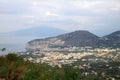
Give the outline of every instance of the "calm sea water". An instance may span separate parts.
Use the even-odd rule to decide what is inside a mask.
[[[28,41],[38,38],[39,37],[0,37],[0,49],[5,48],[6,48],[6,51],[5,52],[1,52],[0,50],[0,54],[6,54],[12,52],[25,52],[25,50],[26,52],[25,47]]]

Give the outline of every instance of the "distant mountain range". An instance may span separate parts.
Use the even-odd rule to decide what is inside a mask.
[[[55,36],[66,33],[67,32],[61,29],[51,27],[45,26],[41,26],[39,27],[34,27],[26,29],[15,31],[10,32],[6,33],[1,33],[0,36],[8,36],[17,37],[15,36],[20,37],[48,37]]]
[[[63,48],[76,47],[82,47],[89,46],[94,48],[98,47],[96,48],[103,47],[114,47],[112,48],[120,47],[120,31],[117,31],[108,35],[103,37],[99,37],[87,31],[84,31],[80,30],[78,31],[77,31],[61,35],[55,37],[51,37],[43,39],[36,39],[28,42],[27,47],[26,46],[27,51],[33,51],[47,49]]]
[[[6,53],[11,52],[19,52],[17,51],[21,52],[25,51],[25,46],[28,41],[38,38],[43,38],[55,36],[66,33],[68,31],[65,31],[61,29],[56,28],[48,26],[44,26],[44,25],[42,26],[34,27],[32,28],[24,29],[16,31],[9,32],[5,33],[0,33],[0,49],[5,47],[6,49]]]

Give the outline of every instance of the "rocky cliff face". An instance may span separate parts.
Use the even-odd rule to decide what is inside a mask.
[[[61,35],[54,37],[47,38],[43,39],[36,39],[29,42],[28,41],[27,48],[26,46],[27,51],[51,51],[57,49],[57,50],[63,48],[78,47],[83,47],[87,46],[96,47],[120,47],[120,31],[112,33],[112,34],[102,37],[99,37],[87,31],[76,31],[74,32],[73,32]]]
[[[57,38],[53,37],[55,38],[42,39],[38,39],[28,42],[27,48],[26,46],[27,51],[49,51],[53,48],[64,46],[65,41],[63,41],[58,38]]]

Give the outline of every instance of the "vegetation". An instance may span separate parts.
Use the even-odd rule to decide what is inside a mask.
[[[24,60],[16,55],[14,54],[9,54],[5,56],[0,56],[0,76],[1,80],[2,78],[6,80],[18,80],[22,79],[23,75],[23,74],[25,71],[25,70],[27,67],[25,64]]]
[[[40,64],[32,63],[28,61],[24,61],[23,58],[20,57],[15,54],[9,53],[11,54],[9,54],[5,56],[0,56],[0,80],[105,80],[107,79],[103,77],[100,75],[96,75],[98,76],[91,74],[87,75],[87,77],[84,73],[83,75],[83,71],[86,71],[81,69],[80,69],[77,67],[73,65],[74,66],[70,65],[63,65],[62,68],[60,68],[56,66],[57,67],[52,67],[46,64]],[[96,64],[95,66],[97,66]]]
[[[4,52],[5,50],[6,52],[6,48],[2,48],[1,50],[0,48],[0,51]]]
[[[9,54],[5,56],[0,56],[0,80],[3,80],[1,79],[6,80],[76,80],[80,79],[80,70],[79,72],[78,68],[73,69],[73,68],[69,66],[65,66],[62,68],[54,67],[54,68],[49,66],[46,64],[38,64],[30,63],[29,61],[25,61],[20,57],[19,57],[15,54]]]

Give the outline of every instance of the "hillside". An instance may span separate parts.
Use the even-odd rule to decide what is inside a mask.
[[[103,37],[102,38],[100,41],[101,45],[105,46],[106,47],[120,47],[120,31],[115,31],[117,32],[114,32],[110,34]]]
[[[94,46],[98,45],[96,44],[99,38],[99,37],[87,31],[84,31],[81,30],[73,32],[63,35],[57,36],[60,40],[65,41],[65,44],[64,45],[68,47],[73,47],[74,46],[79,47],[90,46]]]
[[[80,31],[77,31],[61,35],[55,37],[51,37],[43,39],[36,39],[28,42],[27,47],[26,45],[26,50],[29,51],[50,51],[59,50],[63,48],[78,47],[82,47],[89,46],[94,48],[96,47],[100,48],[98,47],[120,47],[120,31],[115,32],[109,35],[103,37],[99,37],[87,31],[83,31],[79,30]]]
[[[55,48],[66,48],[75,47],[73,46],[78,47],[82,47],[89,46],[96,47],[99,39],[99,37],[87,31],[83,31],[79,30],[80,31],[77,31],[61,35],[55,37],[51,37],[43,39],[36,39],[29,42],[28,43],[26,49],[29,51],[37,51],[35,50],[39,51],[41,50],[45,51],[43,50],[47,50],[49,51],[54,49]]]

